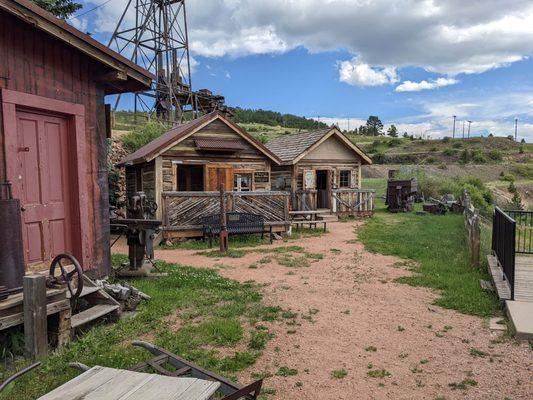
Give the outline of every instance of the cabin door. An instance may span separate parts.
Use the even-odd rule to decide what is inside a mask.
[[[16,175],[9,178],[17,185],[22,207],[23,235],[26,263],[32,265],[47,264],[52,258],[61,253],[73,251],[72,247],[70,215],[69,171],[68,120],[57,116],[16,110],[16,119],[17,153],[14,157],[14,170]]]
[[[328,170],[316,170],[316,178],[317,200],[317,208],[320,209],[329,208],[330,186],[330,174]]]
[[[220,184],[223,183],[226,191],[232,191],[234,181],[233,170],[232,166],[224,165],[207,165],[206,168],[206,191],[220,191]]]

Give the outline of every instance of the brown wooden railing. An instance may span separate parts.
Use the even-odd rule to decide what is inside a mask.
[[[375,190],[369,189],[334,189],[332,192],[332,210],[338,214],[354,215],[369,214],[373,213],[375,201]]]
[[[188,230],[201,229],[201,218],[208,215],[220,213],[220,192],[162,192],[162,200],[163,230]],[[227,212],[239,212],[263,215],[266,224],[275,225],[289,224],[289,193],[277,191],[257,191],[253,192],[225,192]]]

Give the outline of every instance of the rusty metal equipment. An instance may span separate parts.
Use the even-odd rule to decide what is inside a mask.
[[[423,204],[423,210],[426,212],[437,215],[442,215],[449,211],[458,213],[462,213],[464,210],[464,206],[460,202],[456,200],[453,194],[444,194],[440,200],[438,199],[430,198],[430,203]]]
[[[4,286],[4,291],[0,287],[0,292],[6,293],[15,289],[16,290],[22,287],[23,276],[25,272],[24,253],[23,253],[21,205],[19,199],[13,199],[11,189],[11,184],[8,180],[7,182],[0,183],[0,276],[0,286]]]
[[[138,192],[129,199],[127,208],[128,214],[128,218],[120,218],[115,214],[111,221],[111,231],[119,235],[110,246],[113,246],[123,234],[127,238],[129,263],[126,268],[116,271],[119,276],[147,276],[151,274],[151,269],[155,267],[153,262],[154,254],[154,240],[162,225],[162,221],[153,219],[157,208],[157,204],[147,199],[146,195],[142,192]]]
[[[409,180],[403,180],[389,179],[387,183],[386,200],[385,204],[387,205],[390,212],[405,212],[412,211],[415,201],[415,197],[418,192],[418,184],[416,178],[413,178]]]

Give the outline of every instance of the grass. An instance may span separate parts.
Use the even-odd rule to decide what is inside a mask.
[[[252,247],[271,243],[270,242],[267,234],[262,239],[260,235],[256,235],[250,234],[248,235],[239,235],[229,236],[228,241],[230,249],[239,248]],[[163,249],[203,250],[210,249],[208,240],[194,239],[190,239],[182,242],[178,242],[171,245],[167,245],[163,243],[159,246]],[[216,237],[213,241],[213,246],[214,248],[218,247],[218,240]]]
[[[494,295],[483,291],[478,283],[480,279],[489,279],[486,269],[476,269],[469,265],[469,252],[465,238],[466,234],[462,215],[450,214],[444,216],[420,215],[413,213],[404,213],[392,214],[385,211],[382,200],[378,200],[376,214],[361,229],[358,236],[368,250],[373,252],[401,257],[415,262],[412,276],[402,277],[398,281],[415,286],[423,286],[437,289],[441,295],[434,303],[445,308],[454,309],[466,314],[485,316],[492,315],[497,309],[498,305]]]
[[[271,336],[265,328],[256,326],[261,321],[270,321],[278,319],[282,310],[277,307],[267,307],[261,304],[262,299],[257,287],[251,284],[242,284],[222,277],[213,270],[192,268],[160,262],[158,267],[169,275],[153,280],[133,280],[131,284],[151,296],[151,300],[140,305],[136,315],[113,324],[96,326],[76,341],[56,350],[44,359],[40,368],[22,377],[6,392],[0,394],[0,399],[35,399],[80,374],[67,366],[69,362],[78,361],[90,366],[99,365],[118,368],[126,368],[150,357],[147,352],[129,345],[129,341],[147,335],[150,341],[206,368],[230,378],[255,362]],[[26,360],[16,359],[12,364],[0,367],[0,381],[30,363]],[[220,355],[219,348],[232,348],[249,339],[247,351],[236,351],[226,356]],[[180,320],[179,326],[173,326],[169,315],[177,315]],[[124,261],[125,256],[113,256],[114,265]],[[245,334],[247,328],[251,331],[250,335]]]
[[[348,372],[344,369],[339,369],[341,370],[336,370],[332,371],[332,377],[336,379],[341,379],[345,378],[348,374]]]

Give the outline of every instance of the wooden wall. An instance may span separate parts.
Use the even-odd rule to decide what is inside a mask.
[[[101,75],[103,67],[72,48],[48,36],[44,33],[8,14],[0,11],[0,88],[4,88],[50,98],[84,105],[86,117],[85,125],[86,139],[87,181],[86,193],[89,204],[89,230],[88,235],[92,244],[92,258],[84,268],[95,269],[97,274],[104,274],[108,272],[110,259],[109,242],[109,214],[107,168],[107,146],[104,104],[104,88],[95,83],[96,77]],[[3,137],[10,132],[3,132],[3,122],[0,113],[0,181],[6,180],[5,153]]]

